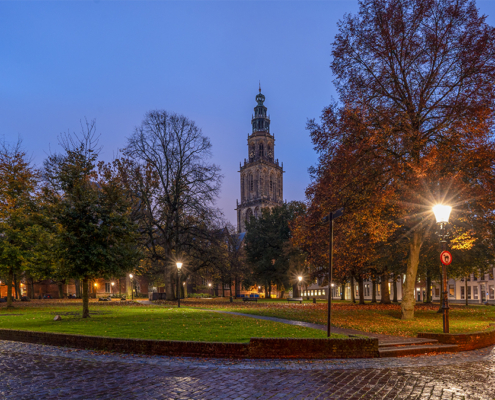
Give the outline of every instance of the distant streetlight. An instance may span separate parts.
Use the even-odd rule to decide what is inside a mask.
[[[213,296],[213,289],[211,289],[212,285],[213,284],[209,283],[208,284],[209,287],[212,291],[211,295]]]
[[[446,250],[446,242],[447,236],[446,225],[448,224],[451,211],[452,207],[447,205],[437,204],[432,209],[436,219],[437,225],[439,226],[439,230],[438,234],[440,239],[441,245],[441,251],[443,255]],[[447,273],[446,269],[448,262],[449,264],[448,260],[442,260],[442,281],[443,301],[442,305],[443,315],[443,333],[449,333],[449,311],[447,287]]]
[[[177,262],[176,264],[178,272],[177,277],[177,294],[178,306],[180,309],[180,288],[179,284],[180,278],[181,269],[183,264],[181,262]]]
[[[303,277],[302,276],[298,276],[299,285],[299,289],[300,293],[299,294],[301,298],[302,296],[302,281]]]
[[[133,285],[134,287],[133,283],[134,284],[133,278],[133,274],[129,274],[129,277],[131,281],[131,300],[133,300],[133,296],[134,290]]]

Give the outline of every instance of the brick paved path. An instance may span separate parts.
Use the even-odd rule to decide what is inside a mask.
[[[162,357],[150,357],[106,354],[13,342],[0,341],[0,399],[211,399],[423,399],[495,399],[495,352],[494,347],[476,351],[447,355],[393,359],[309,361],[255,360],[208,360]]]

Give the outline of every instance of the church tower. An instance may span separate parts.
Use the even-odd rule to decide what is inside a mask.
[[[270,132],[270,119],[267,113],[267,109],[264,105],[265,97],[261,92],[261,87],[256,98],[257,103],[251,121],[252,131],[248,138],[248,157],[240,167],[241,200],[237,202],[237,221],[238,233],[246,232],[246,223],[252,217],[260,217],[262,208],[271,208],[283,204],[283,166],[275,158],[274,148],[275,144],[275,138]]]

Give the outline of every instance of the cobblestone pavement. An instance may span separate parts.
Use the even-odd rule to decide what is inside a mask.
[[[155,357],[91,352],[14,342],[0,341],[0,399],[213,399],[447,399],[495,399],[495,351],[493,347],[476,351],[444,355],[392,359],[293,361],[281,360],[234,360]]]

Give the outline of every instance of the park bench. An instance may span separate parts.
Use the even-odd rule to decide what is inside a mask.
[[[303,300],[302,298],[287,298],[288,303],[289,302],[293,301],[297,301],[300,302],[301,305]]]
[[[242,299],[244,302],[249,301],[253,301],[257,302],[258,298],[243,297]]]

